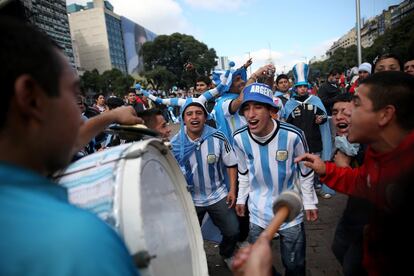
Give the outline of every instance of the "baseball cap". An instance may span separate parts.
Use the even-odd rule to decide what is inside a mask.
[[[202,108],[205,114],[207,119],[211,119],[209,112],[208,112],[206,107],[204,103],[204,102],[197,98],[187,98],[186,102],[185,103],[182,107],[182,110],[181,115],[184,120],[184,114],[186,109],[191,106],[198,106]]]
[[[278,110],[280,108],[274,103],[273,98],[273,93],[272,89],[268,85],[261,83],[254,83],[245,87],[243,91],[244,94],[242,104],[240,105],[239,112],[242,116],[242,110],[246,103],[249,102],[257,102],[261,103],[266,104]]]

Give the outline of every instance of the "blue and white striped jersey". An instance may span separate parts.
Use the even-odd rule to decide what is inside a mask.
[[[278,121],[273,121],[276,125],[274,132],[266,142],[261,142],[256,140],[249,131],[247,126],[243,127],[235,132],[234,137],[234,149],[238,160],[239,182],[239,192],[237,200],[237,204],[245,204],[248,195],[249,196],[248,205],[250,213],[250,222],[255,224],[263,228],[267,227],[274,215],[272,209],[273,203],[282,191],[289,189],[294,189],[301,190],[304,206],[306,210],[311,209],[316,209],[316,205],[318,201],[313,186],[313,171],[303,165],[298,165],[294,163],[294,158],[308,151],[305,137],[302,131],[292,125]],[[303,213],[301,213],[293,221],[287,224],[285,222],[280,228],[284,229],[303,222]],[[300,182],[299,188],[295,183]]]
[[[239,115],[238,111],[234,114],[230,113],[230,105],[233,99],[237,98],[239,94],[226,94],[219,99],[218,99],[214,108],[212,115],[216,122],[217,128],[222,132],[223,132],[226,137],[231,144],[233,144],[233,133],[238,129],[247,123],[244,116]]]
[[[237,165],[236,157],[232,147],[222,132],[218,131],[199,144],[190,156],[185,170],[191,170],[192,174],[192,180],[188,181],[188,183],[192,197],[195,206],[208,206],[216,203],[228,195],[227,187],[224,182],[224,171],[226,167],[233,167]],[[200,143],[195,141],[192,143]]]

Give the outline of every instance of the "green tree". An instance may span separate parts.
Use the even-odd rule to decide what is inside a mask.
[[[157,66],[153,69],[148,71],[146,71],[143,73],[147,80],[150,85],[156,90],[160,89],[167,90],[173,86],[173,85],[176,81],[176,77],[173,73],[168,70],[167,70],[165,66]]]
[[[114,69],[110,70],[104,71],[101,77],[102,85],[102,89],[104,93],[105,94],[109,94],[113,93],[115,95],[119,97],[123,97],[123,95],[127,94],[128,91],[130,87],[132,87],[135,81],[134,78],[129,75],[126,75],[119,70],[117,69]]]
[[[101,91],[102,87],[101,82],[101,77],[97,69],[95,69],[91,71],[85,71],[83,75],[80,77],[81,83],[81,87],[82,91],[91,90],[95,92]]]
[[[156,78],[158,81],[152,80],[159,86],[165,86],[174,83],[183,88],[193,86],[195,79],[185,72],[184,66],[187,62],[191,62],[194,66],[198,74],[205,74],[210,72],[216,64],[215,58],[217,58],[215,50],[207,47],[207,45],[197,40],[192,36],[177,33],[170,35],[159,35],[155,40],[144,43],[141,50],[143,56],[145,75],[147,79]],[[163,77],[168,77],[164,82]],[[166,71],[172,73],[167,75]]]
[[[135,80],[131,75],[126,75],[117,69],[108,70],[104,72],[100,75],[97,69],[91,71],[87,71],[80,77],[81,81],[81,86],[82,90],[90,90],[96,93],[101,92],[107,95],[112,93],[117,96],[121,97],[128,92],[129,88],[133,86]]]

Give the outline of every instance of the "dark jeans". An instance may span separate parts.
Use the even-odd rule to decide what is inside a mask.
[[[306,275],[306,263],[305,259],[306,255],[306,240],[305,235],[304,224],[302,223],[283,230],[279,231],[280,239],[280,245],[281,257],[285,270],[285,276],[298,275]],[[250,225],[249,242],[254,243],[257,239],[260,234],[264,229],[252,223]]]
[[[337,226],[334,238],[332,245],[332,250],[335,256],[342,266],[344,276],[348,276],[355,275],[357,276],[368,275],[362,265],[363,251],[363,225],[350,225],[344,221],[343,216],[339,222]]]
[[[223,237],[222,241],[220,244],[219,249],[220,255],[226,258],[231,257],[235,250],[238,239],[239,233],[239,226],[236,214],[234,208],[229,209],[226,203],[226,198],[224,198],[218,202],[214,204],[209,206],[203,207],[196,206],[196,210],[198,218],[200,225],[202,224],[202,221],[207,211],[213,222],[219,229]]]

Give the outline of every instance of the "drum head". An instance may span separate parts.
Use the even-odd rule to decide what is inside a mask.
[[[186,182],[173,156],[162,144],[153,140],[148,140],[141,143],[134,144],[126,155],[134,156],[141,153],[139,158],[127,159],[124,167],[121,203],[122,211],[120,228],[126,242],[132,253],[138,252],[144,248],[151,255],[157,256],[150,263],[148,269],[151,275],[208,275],[204,249],[197,217],[191,197],[187,189]],[[140,174],[136,173],[136,161],[139,161]],[[135,214],[140,214],[139,220]],[[137,239],[137,235],[143,238]],[[131,195],[140,195],[136,197]]]

